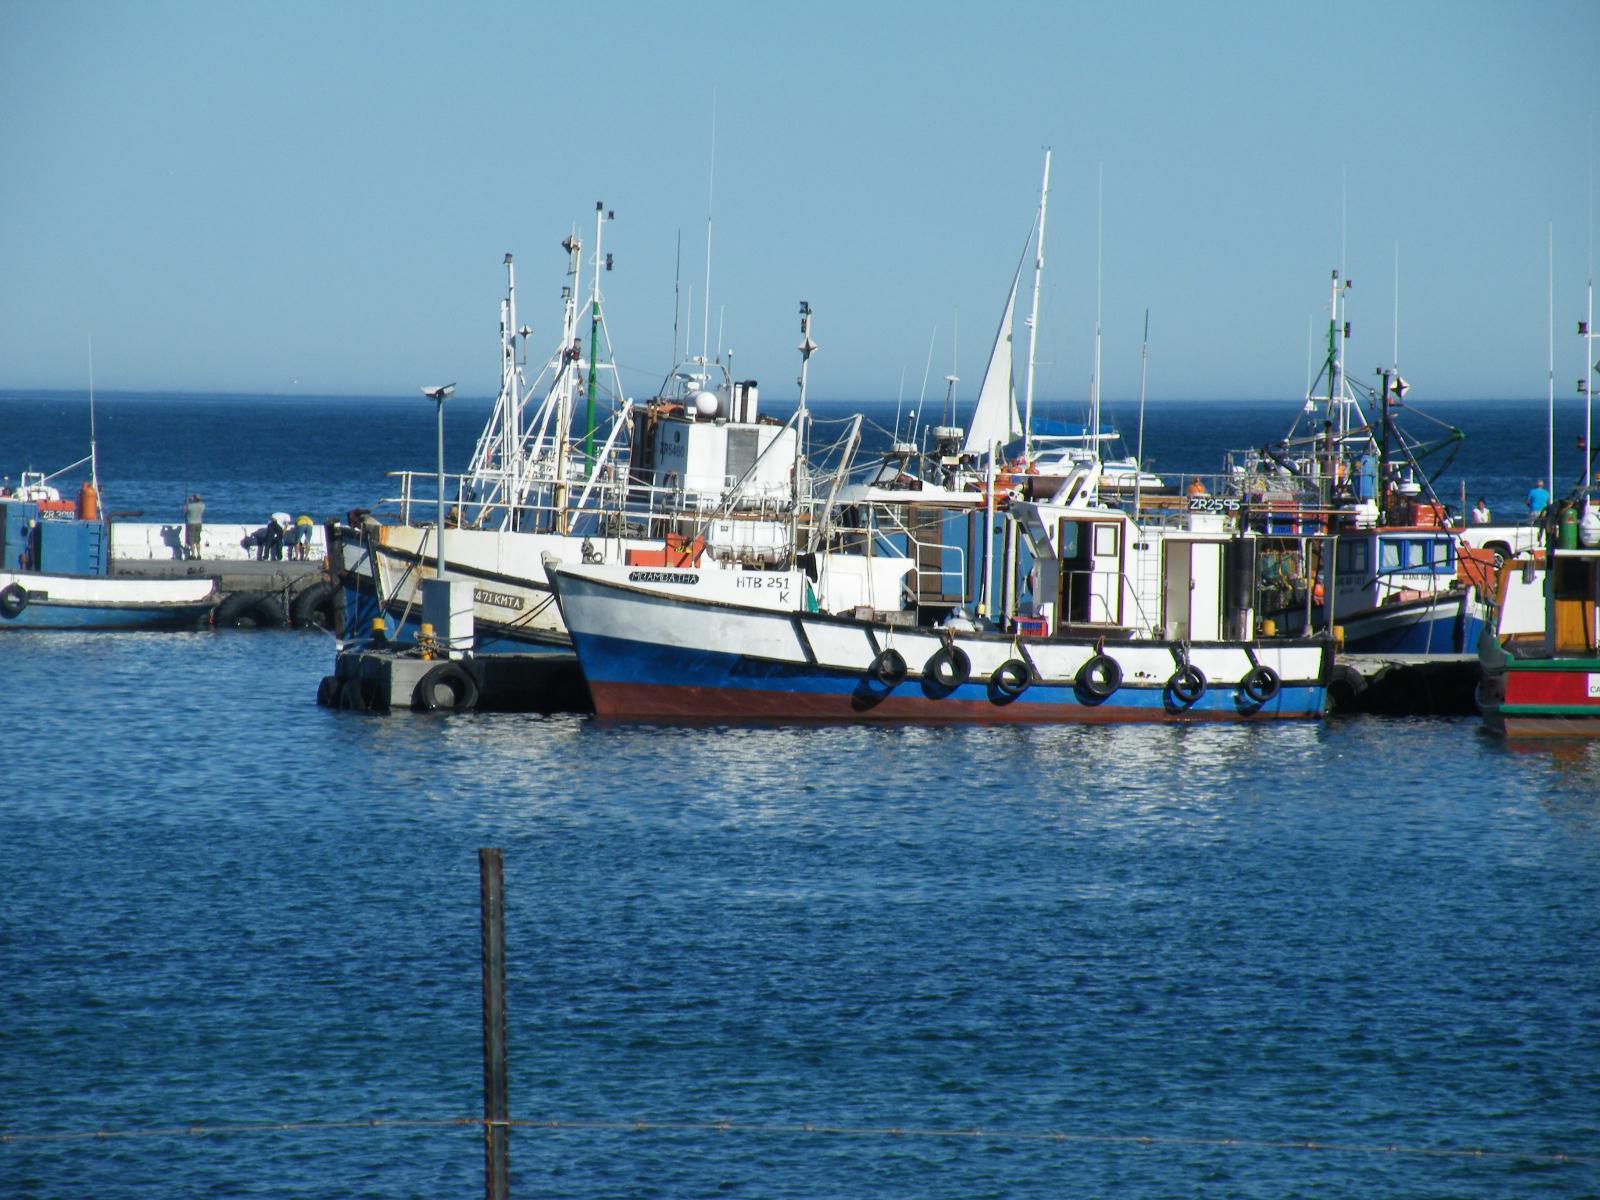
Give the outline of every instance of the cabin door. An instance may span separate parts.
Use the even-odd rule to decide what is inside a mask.
[[[1171,540],[1165,543],[1164,610],[1165,635],[1169,640],[1192,641],[1222,640],[1223,635],[1223,612],[1222,593],[1224,546],[1221,542],[1195,542]]]
[[[1057,548],[1059,557],[1058,623],[1074,625],[1120,625],[1122,621],[1122,530],[1119,522],[1064,518],[1058,528]]]

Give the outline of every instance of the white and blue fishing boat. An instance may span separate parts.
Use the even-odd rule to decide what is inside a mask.
[[[113,630],[193,627],[204,619],[218,599],[212,578],[149,579],[111,575],[109,559],[110,529],[100,510],[100,497],[92,455],[52,475],[24,471],[18,488],[0,500],[0,630]],[[63,499],[52,481],[86,463],[91,469],[75,500]]]
[[[796,564],[771,575],[793,599],[785,609],[713,597],[691,571],[631,572],[606,564],[546,564],[598,714],[613,719],[1042,723],[1255,721],[1321,718],[1334,656],[1330,637],[1268,634],[1259,623],[1252,543],[1205,515],[1169,527],[1141,526],[1128,513],[1098,504],[1094,464],[1078,470],[1052,502],[1013,502],[1012,510],[1034,555],[1030,612],[1010,630],[956,616],[935,626],[919,624],[916,610],[859,608],[850,614],[808,611],[805,571]]]

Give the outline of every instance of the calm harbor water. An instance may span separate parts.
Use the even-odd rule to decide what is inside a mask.
[[[513,1195],[576,1196],[1594,1196],[1600,1178],[1600,745],[1505,745],[1467,719],[1337,719],[1316,726],[1234,729],[669,729],[519,715],[369,717],[318,709],[313,698],[333,643],[314,633],[227,631],[168,635],[13,635],[0,640],[10,706],[0,857],[0,1196],[473,1196],[482,1190],[481,1134],[449,1121],[482,1112],[476,849],[506,851],[512,1115],[567,1126],[512,1133]],[[430,421],[350,441],[341,473],[264,451],[246,432],[209,450],[214,476],[173,469],[190,403],[144,401],[151,449],[138,459],[101,430],[106,487],[156,499],[190,479],[244,519],[299,496],[337,511],[368,499],[390,465],[428,466]],[[1507,489],[1542,452],[1542,423],[1503,472]]]

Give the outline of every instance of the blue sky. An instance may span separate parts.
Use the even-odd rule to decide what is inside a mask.
[[[83,388],[91,333],[98,388],[403,395],[450,378],[473,395],[498,386],[497,318],[505,252],[517,255],[520,313],[541,351],[556,338],[568,230],[589,238],[597,199],[617,213],[605,236],[617,267],[605,280],[609,319],[628,392],[646,396],[670,364],[677,240],[699,345],[714,104],[716,146],[710,341],[734,348],[737,373],[786,398],[795,390],[798,300],[815,308],[814,397],[866,400],[918,395],[932,339],[931,403],[953,368],[971,400],[1035,206],[1044,145],[1054,149],[1039,353],[1039,401],[1082,402],[1095,347],[1097,178],[1103,178],[1103,360],[1107,400],[1136,396],[1142,313],[1151,309],[1150,395],[1163,398],[1296,398],[1306,383],[1308,323],[1325,320],[1329,272],[1342,264],[1352,281],[1350,370],[1361,376],[1392,358],[1396,243],[1400,262],[1399,355],[1415,399],[1544,395],[1546,384],[1546,237],[1554,223],[1558,394],[1569,395],[1585,361],[1575,334],[1591,255],[1591,148],[1600,100],[1600,5],[1588,2],[1260,4],[717,4],[99,3],[0,1],[0,388]]]

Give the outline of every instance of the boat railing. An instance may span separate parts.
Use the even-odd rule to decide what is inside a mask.
[[[1120,626],[1127,624],[1120,617],[1121,602],[1129,589],[1125,588],[1126,578],[1122,571],[1115,569],[1074,568],[1062,571],[1062,598],[1065,615],[1058,618],[1058,624]],[[1136,588],[1132,590],[1135,606],[1143,615]],[[1113,603],[1119,611],[1113,611]]]
[[[904,557],[913,564],[914,597],[918,600],[955,600],[964,605],[967,599],[967,549],[962,545],[924,536],[902,518],[900,505],[885,505],[877,509],[876,520],[861,526],[834,526],[833,533],[846,545],[858,545],[896,557]]]

